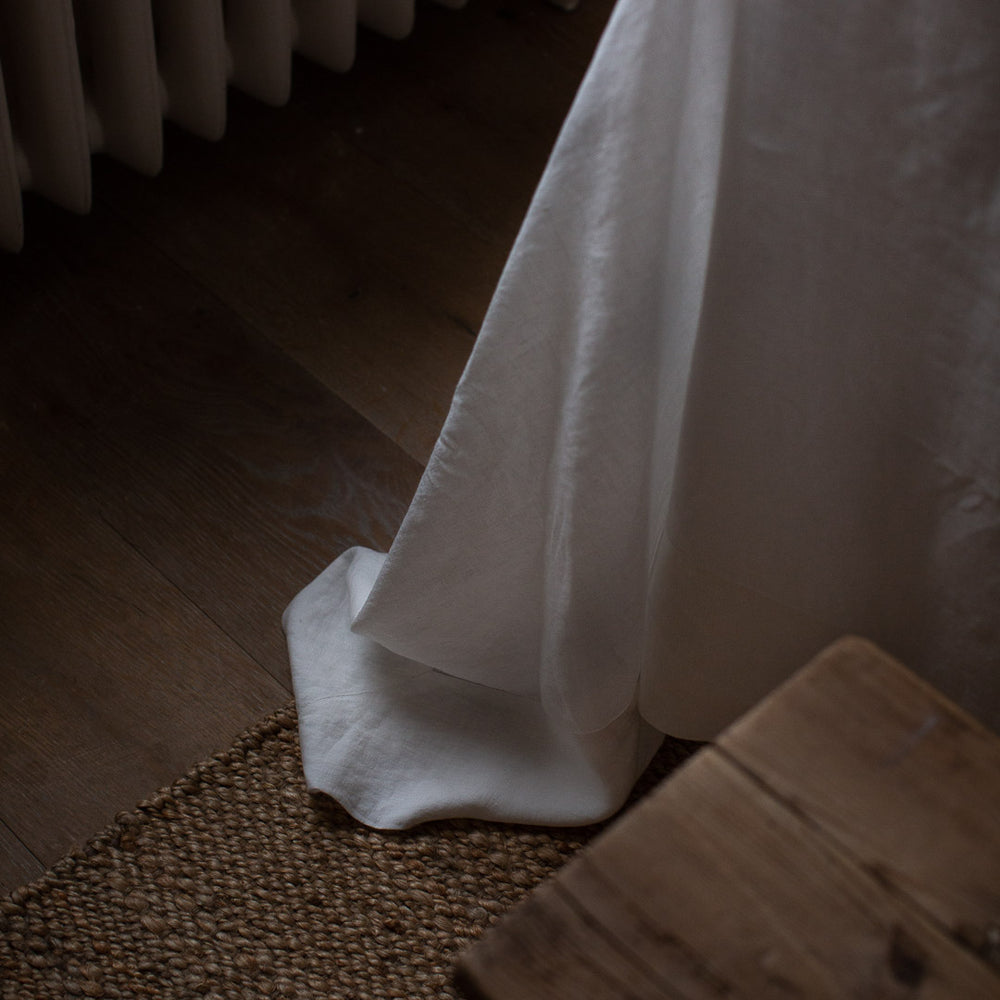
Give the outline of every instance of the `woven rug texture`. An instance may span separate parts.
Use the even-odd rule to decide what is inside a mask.
[[[288,706],[244,734],[229,750],[216,755],[133,810],[37,880],[0,902],[0,997],[4,1000],[63,1000],[68,997],[175,1000],[245,1000],[249,998],[456,998],[451,976],[456,956],[540,881],[551,875],[603,827],[543,828],[464,821],[438,822],[402,832],[371,831],[330,800],[309,794],[303,782],[294,707]],[[639,798],[691,754],[696,744],[668,740],[632,796]]]

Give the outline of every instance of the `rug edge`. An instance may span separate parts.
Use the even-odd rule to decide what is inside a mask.
[[[76,864],[90,858],[101,850],[115,847],[124,831],[142,826],[169,804],[198,791],[205,775],[215,767],[228,764],[234,755],[244,755],[249,750],[282,731],[297,730],[297,712],[294,698],[249,726],[237,735],[228,746],[195,763],[170,783],[159,788],[130,808],[117,812],[110,823],[78,845],[72,848],[37,877],[0,896],[0,911],[10,906],[20,907],[34,896],[50,888],[69,873]]]

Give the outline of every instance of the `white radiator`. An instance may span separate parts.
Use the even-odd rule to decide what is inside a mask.
[[[23,243],[22,191],[31,190],[70,210],[86,213],[91,207],[91,154],[101,151],[150,176],[159,170],[162,162],[162,122],[164,117],[205,138],[219,139],[226,125],[226,89],[230,83],[264,102],[279,106],[289,98],[293,50],[338,72],[350,68],[354,57],[356,27],[359,22],[391,37],[403,38],[412,28],[415,0],[0,0],[0,248],[16,252]],[[437,0],[449,7],[461,7],[466,0]]]

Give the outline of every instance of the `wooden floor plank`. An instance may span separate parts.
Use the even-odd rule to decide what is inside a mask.
[[[234,125],[220,147],[208,147],[187,136],[172,134],[170,166],[154,184],[110,165],[98,190],[112,189],[106,203],[181,267],[188,270],[240,315],[419,461],[426,462],[473,342],[466,312],[429,305],[410,287],[414,276],[392,272],[369,251],[360,233],[380,230],[388,243],[406,234],[392,232],[384,202],[393,198],[352,151],[331,134],[296,127],[295,107],[268,119],[270,128],[241,131]],[[410,228],[432,240],[441,238],[438,221]],[[399,212],[399,225],[405,225],[415,214],[407,209]],[[485,301],[490,293],[484,283],[478,295]],[[465,288],[460,273],[453,280]]]
[[[0,438],[0,597],[5,612],[0,625],[0,730],[3,734],[0,774],[0,820],[47,865],[114,818],[110,810],[130,806],[211,752],[226,746],[239,731],[285,700],[288,693],[100,518],[84,509],[8,425]]]
[[[0,822],[0,896],[39,877],[44,872],[46,867],[4,823]]]
[[[579,78],[580,67],[564,68],[544,48],[535,52],[488,1],[460,13],[427,7],[414,37],[401,44],[365,34],[355,68],[343,77],[300,62],[291,104],[276,110],[233,95],[226,140],[213,146],[171,129],[165,171],[154,183],[108,163],[97,171],[97,194],[175,262],[192,272],[244,318],[422,463],[426,462],[518,227]],[[593,14],[580,33],[586,49],[597,40]],[[547,9],[539,22],[566,15]]]
[[[589,0],[570,16],[538,0],[473,0],[462,12],[421,4],[413,37],[397,44],[362,31],[356,68],[340,77],[298,60],[292,104],[275,110],[233,93],[228,137],[208,144],[168,126],[164,174],[147,180],[99,156],[94,161],[97,210],[81,220],[27,195],[27,245],[21,256],[0,259],[0,453],[17,471],[0,485],[0,791],[0,886],[37,873],[36,855],[48,861],[203,755],[221,747],[250,719],[283,699],[289,675],[279,617],[288,598],[349,543],[387,547],[430,451],[554,136],[613,2]],[[205,698],[205,711],[184,710]]]
[[[403,44],[373,36],[363,38],[346,87],[303,87],[301,102],[325,120],[343,121],[351,140],[391,173],[448,214],[461,219],[469,229],[498,237],[510,245],[613,5],[612,0],[590,0],[571,15],[536,0],[475,0],[458,13],[429,5],[421,9],[413,36]],[[303,75],[315,76],[316,68],[305,65]]]
[[[287,681],[287,662],[279,615],[293,595],[346,546],[363,543],[384,549],[389,544],[419,478],[421,467],[251,330],[153,250],[99,212],[75,230],[63,229],[51,268],[28,253],[3,263],[0,302],[12,328],[0,345],[0,409],[12,431],[47,461],[100,515],[277,678]]]

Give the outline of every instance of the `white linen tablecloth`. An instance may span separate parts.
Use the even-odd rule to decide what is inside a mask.
[[[1000,10],[995,0],[842,0],[620,0],[565,124],[509,260],[423,481],[388,556],[352,548],[297,597],[285,614],[308,784],[332,795],[365,824],[394,828],[448,815],[570,825],[603,818],[618,808],[665,733],[709,739],[831,640],[852,631],[877,641],[991,726],[1000,726]]]

